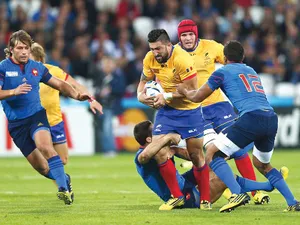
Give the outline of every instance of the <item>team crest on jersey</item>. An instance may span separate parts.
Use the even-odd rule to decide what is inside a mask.
[[[18,72],[16,71],[6,71],[6,77],[17,77],[18,76]]]
[[[38,76],[38,70],[36,69],[32,69],[32,73],[34,76]]]

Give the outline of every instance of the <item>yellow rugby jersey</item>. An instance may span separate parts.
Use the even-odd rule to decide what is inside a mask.
[[[219,63],[224,64],[224,54],[223,52],[224,46],[212,40],[200,39],[196,48],[192,51],[187,52],[194,58],[197,73],[198,87],[200,87],[207,82],[210,76],[215,70],[215,63]],[[217,89],[207,98],[202,102],[202,106],[207,106],[218,102],[225,101],[222,93],[220,89]]]
[[[46,109],[47,116],[50,126],[52,126],[56,125],[61,122],[62,122],[62,115],[60,106],[59,91],[50,87],[50,86],[43,84],[45,83],[40,83],[40,97],[42,106]],[[62,80],[66,80],[68,76],[63,70],[56,66],[55,66],[48,64],[44,64],[48,69],[50,74],[57,78],[61,79]]]
[[[143,74],[150,79],[153,79],[155,75],[165,92],[176,92],[176,85],[180,84],[183,80],[191,78],[195,76],[196,72],[194,62],[189,54],[179,46],[174,46],[170,57],[166,63],[158,63],[150,50],[145,57],[143,63]],[[200,106],[200,103],[194,103],[185,98],[178,98],[167,101],[167,105],[173,108],[181,110],[189,110],[194,109]]]

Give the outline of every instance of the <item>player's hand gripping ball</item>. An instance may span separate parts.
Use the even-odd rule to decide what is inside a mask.
[[[160,84],[154,81],[150,81],[146,83],[145,87],[146,91],[146,95],[149,97],[155,96],[159,94],[164,92],[163,89]]]

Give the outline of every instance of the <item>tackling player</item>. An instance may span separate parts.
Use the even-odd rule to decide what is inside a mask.
[[[60,158],[55,151],[51,140],[50,129],[45,110],[41,105],[39,94],[39,83],[42,82],[49,85],[54,88],[59,90],[72,98],[82,101],[90,99],[89,95],[79,93],[68,84],[52,76],[44,65],[29,59],[30,50],[32,43],[31,35],[22,30],[20,30],[11,34],[9,41],[8,46],[5,50],[7,58],[0,63],[0,98],[4,112],[8,120],[8,130],[16,145],[32,166],[41,174],[50,179],[55,180],[58,187],[58,197],[63,200],[66,204],[72,204],[69,182],[64,171],[64,167]]]
[[[178,85],[178,92],[185,95],[189,99],[194,102],[201,102],[220,87],[239,112],[239,118],[235,123],[218,134],[214,143],[208,146],[206,156],[206,161],[219,178],[227,185],[232,194],[229,203],[220,208],[220,212],[228,212],[250,200],[249,196],[242,191],[240,186],[236,181],[230,168],[225,159],[254,141],[253,158],[253,164],[284,197],[287,203],[288,207],[285,211],[300,211],[300,204],[294,197],[288,186],[279,171],[271,166],[270,161],[273,153],[275,137],[277,132],[278,124],[278,117],[268,102],[259,77],[255,71],[250,67],[242,63],[244,56],[244,47],[237,41],[229,41],[224,48],[224,53],[227,65],[215,71],[209,78],[207,83],[197,90],[188,90],[182,85]]]
[[[204,159],[204,154],[202,148],[202,141],[204,122],[202,118],[201,108],[199,103],[193,103],[182,96],[175,93],[177,85],[182,82],[190,89],[197,88],[197,78],[193,60],[189,54],[178,46],[176,47],[171,44],[170,39],[166,31],[162,29],[154,29],[148,35],[148,39],[150,50],[145,57],[143,63],[143,70],[137,91],[137,96],[139,101],[151,107],[159,108],[156,118],[153,131],[153,142],[158,142],[167,134],[172,133],[176,133],[180,134],[182,138],[187,140],[187,148],[191,159],[194,165],[193,171],[201,194],[200,205],[200,209],[211,209],[209,189],[209,171]],[[160,173],[168,186],[173,196],[170,200],[161,206],[159,210],[170,210],[184,204],[184,196],[179,187],[176,178],[176,170],[174,164],[170,159],[166,159],[158,154],[156,158],[159,168]],[[155,97],[147,97],[144,89],[146,82],[154,79],[156,76],[165,92],[164,94],[160,94]]]
[[[147,186],[164,201],[166,201],[172,196],[160,173],[156,162],[153,158],[158,151],[164,151],[175,165],[174,154],[178,157],[189,160],[189,156],[187,150],[184,148],[173,147],[169,148],[170,144],[178,144],[181,135],[175,134],[168,134],[159,142],[152,142],[152,132],[153,124],[149,121],[142,121],[134,127],[134,136],[136,140],[141,146],[136,155],[134,160],[135,162],[137,171]],[[176,170],[176,178],[181,190],[185,197],[185,202],[182,208],[199,208],[199,193],[196,187],[196,182],[193,173],[192,169],[181,175]],[[261,189],[268,191],[273,191],[273,186],[268,182],[257,182],[237,176],[236,177],[237,182],[242,186],[244,191],[246,192],[254,190]],[[210,192],[211,202],[213,203],[219,199],[226,187],[222,181],[210,170]],[[288,175],[286,172],[285,179]]]
[[[198,88],[205,84],[213,71],[215,71],[215,63],[224,64],[224,54],[223,52],[224,46],[212,40],[200,39],[198,37],[198,29],[196,23],[193,21],[188,19],[186,20],[182,20],[178,25],[178,37],[179,41],[178,45],[188,52],[194,59],[197,72],[198,84]],[[211,138],[215,137],[215,132],[219,133],[223,129],[232,125],[237,118],[237,116],[231,104],[227,100],[226,102],[220,89],[216,89],[211,95],[202,102],[202,112],[205,120],[204,135],[204,147],[214,139]],[[252,148],[252,143],[250,146],[246,146],[245,149],[239,151],[232,156],[235,160],[236,165],[241,175],[246,178],[253,180],[256,180],[254,169],[249,156],[247,152]],[[252,192],[253,199],[256,204],[262,204],[269,201],[269,197],[267,194],[260,192]]]

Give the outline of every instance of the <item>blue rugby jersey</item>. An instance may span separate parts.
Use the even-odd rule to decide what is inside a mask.
[[[42,63],[30,60],[25,64],[17,64],[10,58],[0,61],[0,85],[2,88],[2,90],[9,90],[17,88],[20,85],[24,83],[30,84],[32,86],[32,90],[26,94],[15,96],[1,100],[3,108],[8,120],[10,121],[27,118],[28,117],[43,109],[40,102],[39,89],[39,83],[42,82],[47,83],[50,78],[52,77],[48,70]]]
[[[268,101],[265,94],[259,77],[253,68],[241,63],[230,63],[219,69],[214,72],[210,77],[207,83],[212,90],[217,90],[215,89],[220,88],[229,99],[238,111],[240,116],[241,116],[247,112],[258,110],[273,110]]]

